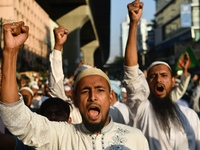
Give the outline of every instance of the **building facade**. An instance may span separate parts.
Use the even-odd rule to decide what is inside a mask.
[[[50,35],[50,19],[48,15],[38,4],[35,0],[1,0],[0,3],[0,16],[2,23],[9,23],[20,21],[24,21],[27,26],[29,26],[29,37],[22,48],[21,47],[18,59],[19,64],[17,68],[19,72],[20,71],[36,70],[39,71],[38,69],[45,69],[46,66],[47,68],[48,59],[47,57],[49,53],[51,48]],[[3,48],[3,43],[1,42],[1,48]],[[1,33],[1,35],[1,41],[4,39],[2,39],[3,37]]]
[[[142,18],[138,24],[137,39],[137,46],[139,57],[139,63],[142,67],[146,66],[146,54],[148,50],[147,39],[148,41],[148,34],[149,28],[148,24],[149,24],[146,19]],[[121,57],[124,57],[125,53],[125,51],[128,35],[129,29],[129,25],[130,21],[128,15],[128,13],[125,20],[125,21],[121,23]]]
[[[152,61],[157,59],[166,61],[167,62],[172,66],[176,64],[177,60],[181,54],[185,51],[187,47],[191,46],[194,51],[195,54],[200,61],[200,9],[199,0],[164,0],[166,1],[160,0],[156,0],[156,10],[155,19],[156,25],[154,34],[155,36],[155,45],[154,52],[150,52],[155,55],[150,58]]]

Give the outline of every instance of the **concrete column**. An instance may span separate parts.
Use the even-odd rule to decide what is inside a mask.
[[[63,63],[64,65],[64,73],[68,75],[72,75],[77,67],[77,66],[80,61],[80,49],[81,51],[80,42],[80,31],[82,27],[91,17],[89,7],[88,5],[84,5],[84,6],[77,7],[77,8],[68,13],[61,17],[57,20],[56,21],[58,24],[64,26],[69,32],[68,36],[67,41],[64,46],[63,51],[63,56],[64,62],[68,62],[67,63]],[[90,52],[85,52],[88,51],[84,48],[83,47],[85,55],[90,62],[91,60],[93,64],[93,54],[92,55],[88,55],[89,53],[94,53],[96,46],[93,47],[94,49],[92,50],[92,46],[85,46],[90,48],[89,49]],[[93,29],[95,29],[94,26]],[[88,58],[91,57],[92,57],[92,58]],[[67,71],[66,69],[67,67]]]
[[[94,53],[96,49],[97,49],[99,45],[99,41],[95,40],[96,41],[93,41],[82,47],[81,49],[83,53],[84,61],[83,59],[84,63],[89,64],[92,66],[94,66]]]

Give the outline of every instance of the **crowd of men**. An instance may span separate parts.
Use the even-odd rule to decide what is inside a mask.
[[[129,29],[124,61],[124,80],[120,83],[109,79],[106,73],[100,69],[86,64],[80,63],[74,73],[73,79],[65,79],[62,68],[62,48],[67,39],[68,32],[66,28],[62,26],[54,29],[55,46],[49,57],[50,64],[49,68],[48,89],[42,96],[38,94],[40,87],[46,87],[39,84],[25,84],[19,88],[19,84],[16,80],[16,68],[19,49],[24,43],[28,37],[29,32],[29,28],[23,21],[5,24],[3,25],[4,41],[1,84],[0,111],[0,116],[6,132],[0,133],[0,148],[11,150],[15,149],[60,150],[120,150],[200,150],[200,122],[197,113],[199,105],[194,97],[200,93],[196,90],[191,97],[191,104],[187,107],[180,105],[178,101],[183,98],[192,79],[188,69],[190,66],[190,59],[188,54],[185,54],[185,59],[179,62],[183,72],[180,78],[179,84],[175,87],[175,79],[172,68],[166,62],[160,61],[155,61],[148,67],[146,76],[139,68],[137,50],[137,37],[138,23],[142,15],[144,3],[139,0],[135,0],[127,5],[128,12],[130,20]]]

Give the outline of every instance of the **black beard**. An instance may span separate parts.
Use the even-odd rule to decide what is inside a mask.
[[[108,118],[108,112],[104,120],[100,120],[102,121],[98,123],[91,123],[86,120],[83,116],[82,114],[83,123],[87,129],[88,130],[92,133],[99,132],[102,130],[105,125],[106,122]]]
[[[175,104],[172,101],[169,95],[168,95],[164,98],[159,98],[152,94],[149,97],[150,102],[151,102],[155,112],[156,116],[161,127],[165,132],[169,131],[170,127],[170,121],[176,127],[180,129],[181,128],[179,128],[181,124],[179,119],[177,115]]]

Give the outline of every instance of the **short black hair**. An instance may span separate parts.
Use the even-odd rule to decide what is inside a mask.
[[[70,115],[70,109],[72,106],[70,103],[59,98],[49,98],[47,99],[42,103],[40,107],[39,112],[41,115],[46,111],[47,108],[48,110],[48,107],[54,105],[52,106],[56,106],[61,110],[62,110],[68,114],[69,117]]]

